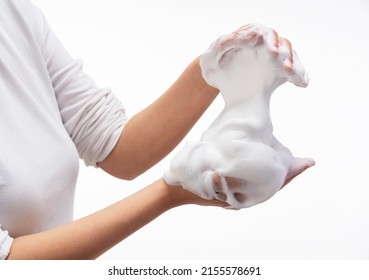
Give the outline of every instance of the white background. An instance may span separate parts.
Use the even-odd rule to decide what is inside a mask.
[[[269,201],[249,209],[237,211],[189,206],[175,209],[165,214],[102,256],[101,259],[312,259],[369,259],[369,156],[368,145],[369,95],[367,86],[369,78],[369,2],[365,0],[328,1],[258,0],[188,0],[184,1],[156,0],[127,1],[113,0],[33,0],[46,15],[54,31],[73,56],[84,60],[86,72],[102,87],[110,87],[125,105],[130,116],[138,112],[164,92],[194,58],[199,55],[221,34],[228,33],[249,22],[259,22],[275,29],[281,35],[290,39],[310,77],[310,86],[304,90],[287,83],[279,88],[272,99],[272,117],[277,138],[298,156],[309,156],[315,158],[317,165],[299,177]],[[76,196],[75,211],[76,218],[90,214],[140,189],[161,176],[174,154],[171,154],[159,164],[132,182],[120,181],[95,168],[86,168],[82,163]],[[186,140],[197,140],[223,107],[219,97],[188,136]]]

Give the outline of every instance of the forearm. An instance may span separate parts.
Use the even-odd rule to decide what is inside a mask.
[[[164,157],[180,142],[217,96],[218,90],[209,86],[202,77],[198,59],[191,63],[174,84],[158,99],[152,104],[136,115],[127,123],[115,148],[108,158],[99,164],[100,167],[109,173],[117,177],[125,179],[131,179],[142,173],[154,165]]]
[[[178,205],[189,203],[192,195],[188,193],[184,193],[183,189],[167,186],[163,180],[158,180],[149,186],[138,192],[102,210],[91,215],[63,226],[47,231],[17,238],[15,238],[8,259],[94,259],[166,211]]]

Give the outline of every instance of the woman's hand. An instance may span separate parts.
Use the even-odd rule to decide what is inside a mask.
[[[269,64],[264,67],[275,67],[281,84],[288,81],[300,87],[306,87],[309,81],[308,76],[289,40],[283,37],[279,36],[277,32],[273,29],[260,24],[255,23],[245,25],[233,32],[222,36],[217,39],[202,56],[200,63],[203,75],[208,84],[221,90],[218,80],[225,80],[223,70],[227,65],[232,63],[232,57],[239,51],[243,49],[255,49],[255,60],[258,56],[257,51],[265,51],[270,58],[264,62]],[[262,72],[257,74],[258,69],[253,69],[255,75],[262,76]],[[265,71],[262,67],[260,71]],[[245,80],[246,84],[250,81]],[[259,65],[262,62],[258,61]]]

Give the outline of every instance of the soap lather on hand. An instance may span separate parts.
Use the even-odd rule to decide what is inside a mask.
[[[280,143],[273,135],[273,129],[270,113],[270,101],[271,95],[276,88],[286,82],[290,82],[300,87],[306,87],[308,83],[308,77],[289,41],[281,37],[272,29],[259,24],[248,24],[230,34],[224,35],[214,42],[202,56],[200,62],[203,77],[208,84],[220,90],[225,103],[224,109],[202,136],[199,142],[188,142],[178,153],[171,162],[170,167],[164,174],[164,178],[167,183],[174,186],[179,186],[206,199],[216,199],[227,202],[230,208],[237,209],[249,207],[265,201],[270,198],[292,179],[305,170],[315,164],[314,160],[309,158],[297,158],[292,155],[291,151]]]

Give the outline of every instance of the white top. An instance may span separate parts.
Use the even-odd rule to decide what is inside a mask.
[[[0,0],[0,225],[0,259],[6,258],[13,240],[9,236],[16,237],[49,229],[73,220],[73,200],[79,165],[78,155],[86,164],[94,166],[107,157],[114,147],[127,120],[123,106],[114,96],[109,89],[99,89],[83,71],[81,62],[72,59],[50,29],[42,13],[28,0]]]

